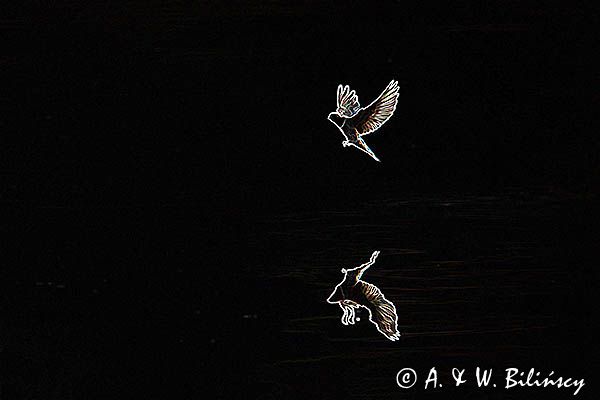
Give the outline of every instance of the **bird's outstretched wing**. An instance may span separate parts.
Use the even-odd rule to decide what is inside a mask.
[[[349,85],[343,86],[338,84],[337,93],[337,113],[344,117],[349,118],[355,115],[360,108],[360,105],[355,90],[350,91]]]
[[[360,150],[364,152],[370,156],[375,160],[379,162],[381,161],[377,158],[377,157],[364,141],[359,137],[356,143],[357,144],[351,143],[351,144]]]
[[[369,303],[367,307],[370,314],[370,321],[376,326],[377,330],[389,339],[393,341],[398,340],[400,336],[397,326],[397,316],[395,306],[389,301],[385,297],[376,286],[364,281],[360,281],[361,289],[365,295]]]
[[[356,281],[360,280],[365,272],[370,266],[374,264],[376,260],[380,253],[380,251],[374,251],[371,256],[369,261],[360,265],[361,266],[355,267],[356,268],[346,270],[347,274],[351,277]]]
[[[397,105],[399,93],[399,87],[397,81],[392,80],[376,100],[371,103],[370,105],[359,111],[353,119],[353,124],[357,129],[359,136],[364,136],[378,129],[391,117],[395,110]]]

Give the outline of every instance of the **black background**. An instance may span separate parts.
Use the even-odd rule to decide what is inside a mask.
[[[598,103],[597,72],[591,61],[598,12],[566,2],[453,2],[444,6],[411,2],[224,2],[220,3],[173,1],[81,2],[35,1],[2,10],[0,44],[2,158],[0,164],[4,242],[1,340],[3,399],[140,398],[444,398],[571,397],[569,389],[487,390],[421,390],[400,391],[394,373],[406,366],[422,371],[432,367],[532,368],[587,380],[578,397],[592,396],[596,379],[589,372],[597,361],[594,337],[597,236],[592,228],[597,211],[599,141],[593,113]],[[366,323],[343,328],[339,309],[322,301],[341,277],[339,268],[363,263],[375,248],[383,252],[369,276],[397,306],[403,339],[391,344]],[[335,89],[340,82],[355,88],[364,106],[374,99],[392,78],[401,84],[399,104],[394,117],[367,141],[382,163],[341,144],[342,136],[325,118],[335,107]]]

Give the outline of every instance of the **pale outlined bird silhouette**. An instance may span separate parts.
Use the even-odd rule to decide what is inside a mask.
[[[337,110],[328,115],[328,120],[335,124],[346,139],[342,143],[344,147],[353,146],[366,153],[377,161],[380,161],[366,144],[362,137],[371,133],[378,129],[391,117],[395,110],[398,102],[399,90],[398,81],[392,80],[383,91],[378,98],[366,107],[361,108],[355,91],[350,89],[348,85],[345,86],[339,85],[337,89]]]
[[[361,307],[366,308],[369,313],[369,320],[376,326],[377,330],[389,339],[393,341],[398,340],[400,336],[397,326],[397,316],[394,304],[385,298],[381,291],[374,285],[364,281],[361,278],[363,274],[375,261],[380,252],[375,250],[368,262],[352,269],[341,269],[344,276],[343,280],[337,285],[327,300],[328,303],[333,304],[338,303],[344,313],[340,321],[345,325],[351,325],[355,324],[355,309]]]

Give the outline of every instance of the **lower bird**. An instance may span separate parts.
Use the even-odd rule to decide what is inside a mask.
[[[376,250],[371,256],[370,261],[352,269],[341,269],[344,276],[343,280],[337,285],[327,300],[330,304],[337,304],[341,307],[343,314],[341,321],[344,325],[355,324],[355,309],[362,307],[368,310],[369,314],[369,320],[376,326],[377,330],[389,339],[393,341],[398,340],[400,336],[397,326],[397,316],[394,304],[385,298],[381,291],[374,285],[364,281],[361,278],[363,274],[375,261],[380,252]]]
[[[399,93],[398,81],[392,80],[383,91],[378,98],[366,107],[361,108],[355,91],[350,89],[348,85],[345,86],[339,85],[337,89],[337,108],[335,112],[331,112],[328,116],[328,120],[335,124],[338,129],[344,135],[345,139],[342,143],[343,147],[353,146],[364,152],[370,156],[376,161],[380,161],[377,157],[364,141],[363,137],[379,129],[393,114],[397,105]]]

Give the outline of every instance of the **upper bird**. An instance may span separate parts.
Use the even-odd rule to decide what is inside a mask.
[[[355,91],[350,89],[348,85],[345,86],[339,85],[337,89],[337,110],[329,114],[328,118],[342,133],[346,139],[342,143],[344,147],[353,146],[366,153],[377,161],[380,161],[364,141],[362,137],[371,133],[378,129],[391,117],[395,110],[398,102],[399,90],[398,81],[392,80],[383,91],[378,98],[366,107],[361,108]]]

